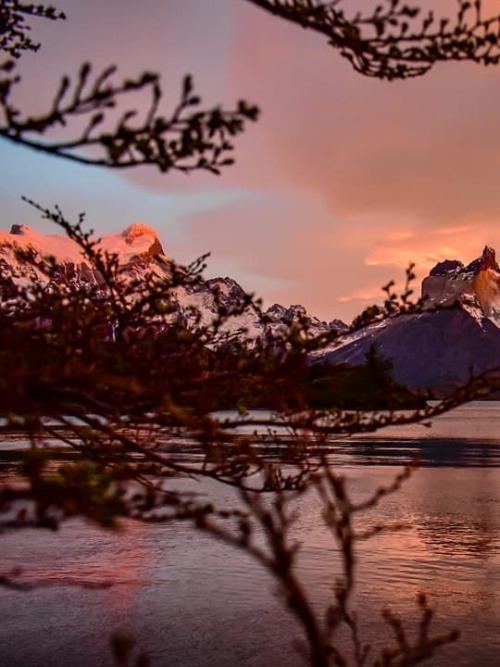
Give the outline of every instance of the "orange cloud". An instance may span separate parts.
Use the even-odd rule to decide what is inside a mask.
[[[445,259],[457,259],[467,262],[480,255],[483,247],[486,243],[496,246],[500,248],[500,234],[497,230],[496,221],[486,220],[480,223],[465,224],[450,228],[429,229],[424,226],[420,226],[411,233],[400,237],[390,237],[383,242],[376,244],[364,260],[368,266],[385,266],[399,268],[405,268],[410,261],[414,262],[418,273],[422,276],[433,267],[436,263]],[[445,236],[446,243],[442,243]]]
[[[338,298],[339,303],[365,302],[376,303],[381,301],[383,294],[382,288],[379,286],[375,286],[356,290],[348,294],[342,296]]]

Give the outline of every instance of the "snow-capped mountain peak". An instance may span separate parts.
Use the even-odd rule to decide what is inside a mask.
[[[31,249],[40,259],[52,257],[58,262],[64,263],[71,262],[77,264],[87,261],[84,256],[81,248],[64,234],[55,234],[45,235],[37,232],[26,225],[14,224],[9,232],[0,231],[0,255],[5,256],[9,250],[26,250]],[[101,237],[98,241],[97,247],[106,252],[118,255],[121,264],[127,264],[135,258],[151,259],[157,256],[166,256],[155,229],[141,223],[133,223],[120,233]]]
[[[176,314],[172,316],[185,322],[189,326],[209,325],[224,311],[230,315],[220,331],[225,335],[253,339],[279,335],[282,330],[294,322],[302,322],[310,337],[333,329],[338,330],[346,329],[347,325],[335,319],[329,324],[309,315],[302,306],[272,306],[264,315],[241,286],[232,278],[226,277],[197,281],[189,281],[168,292],[175,305]],[[54,258],[57,269],[56,274],[51,274],[51,279],[63,285],[86,284],[102,285],[105,290],[103,277],[84,255],[80,247],[63,234],[43,235],[24,225],[14,225],[9,233],[0,231],[0,271],[5,279],[0,297],[9,298],[9,283],[28,284],[32,281],[47,283],[48,279],[46,272],[39,270],[36,264]],[[126,281],[130,278],[142,280],[142,276],[168,281],[172,274],[172,263],[166,256],[156,230],[136,221],[118,234],[104,236],[99,239],[97,247],[106,252],[117,255],[121,270],[119,278]],[[16,250],[29,250],[36,260],[35,264],[25,263],[18,257]],[[199,313],[199,318],[194,315],[193,309]]]
[[[109,243],[110,250],[116,252],[121,256],[147,255],[151,258],[155,256],[166,256],[158,236],[154,229],[142,223],[137,222],[130,225],[119,235],[102,238],[102,242]],[[124,249],[121,242],[121,238],[129,249]]]

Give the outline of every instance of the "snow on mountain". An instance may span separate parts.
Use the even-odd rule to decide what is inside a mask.
[[[16,248],[26,250],[30,248],[41,257],[54,256],[59,263],[70,263],[79,264],[86,261],[79,246],[73,241],[63,234],[43,235],[25,225],[14,224],[9,232],[0,231],[0,252],[3,257],[10,247],[12,250]],[[98,247],[105,251],[118,254],[121,263],[126,264],[138,256],[145,256],[164,255],[163,249],[156,233],[153,229],[141,223],[132,223],[122,233],[100,237]]]
[[[196,319],[191,309],[196,308],[201,316],[199,324],[209,326],[221,308],[232,313],[236,308],[239,313],[228,318],[220,330],[222,334],[228,336],[239,336],[252,339],[279,335],[286,326],[299,320],[305,324],[309,337],[335,329],[341,331],[348,328],[340,319],[327,323],[308,315],[302,306],[291,306],[287,308],[276,304],[263,313],[254,304],[240,285],[231,278],[225,277],[191,283],[175,288],[173,298],[176,303],[176,318],[181,318],[189,325],[195,326]],[[83,254],[81,248],[65,235],[42,235],[24,225],[14,225],[9,233],[0,231],[0,272],[14,282],[25,284],[30,281],[47,281],[47,275],[33,266],[24,264],[16,255],[16,250],[32,253],[36,260],[43,263],[49,257],[54,258],[58,271],[58,280],[70,284],[81,282],[93,284],[103,284],[103,278]],[[133,223],[120,233],[101,237],[97,245],[101,250],[117,255],[124,279],[128,277],[139,278],[146,275],[164,279],[171,276],[171,263],[165,253],[155,230],[141,223]]]
[[[303,306],[299,305],[292,305],[287,308],[279,304],[274,304],[267,309],[265,313],[266,317],[270,320],[270,326],[272,331],[277,334],[281,333],[282,329],[294,322],[302,321],[308,329],[312,330],[317,335],[330,332],[333,330],[343,333],[348,329],[347,325],[339,319],[335,319],[328,322],[323,321],[316,317],[309,315]]]
[[[59,280],[71,283],[80,281],[101,284],[103,278],[87,258],[77,243],[63,234],[43,235],[25,225],[12,225],[10,232],[0,231],[0,270],[18,284],[33,281],[47,282],[47,276],[37,266],[21,261],[16,253],[20,252],[27,253],[43,266],[50,257],[54,259],[59,270]],[[168,273],[168,262],[155,230],[140,223],[133,223],[122,232],[100,238],[97,247],[104,251],[118,256],[119,263],[131,276],[146,269],[162,277]]]
[[[221,329],[222,333],[240,336],[250,339],[255,339],[263,336],[268,339],[281,337],[293,323],[302,325],[308,337],[314,337],[334,330],[340,332],[346,331],[348,327],[342,320],[335,319],[328,323],[308,314],[304,307],[299,305],[293,305],[286,308],[279,304],[275,304],[264,311],[259,310],[252,301],[242,310],[241,314],[232,315],[224,324]],[[201,285],[196,285],[179,288],[177,292],[177,298],[180,312],[187,312],[188,306],[193,306],[198,309],[202,316],[201,323],[205,325],[209,324],[220,306],[229,311],[233,311],[248,301],[248,295],[234,279],[228,277],[205,280]]]
[[[248,295],[238,283],[230,278],[220,278],[210,279],[201,283],[179,287],[176,291],[177,310],[186,320],[188,324],[193,319],[190,315],[190,308],[195,308],[201,315],[200,325],[209,326],[213,321],[220,308],[224,308],[228,312],[232,312],[236,309],[243,312],[230,316],[221,328],[221,334],[239,336],[253,340],[263,334],[264,327],[262,315],[252,302],[242,309],[242,305],[248,302]]]

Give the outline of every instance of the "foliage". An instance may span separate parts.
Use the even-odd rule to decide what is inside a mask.
[[[32,40],[29,33],[31,29],[26,22],[26,17],[34,17],[45,18],[51,20],[65,19],[64,13],[57,11],[52,5],[37,5],[30,3],[21,2],[18,0],[3,0],[0,10],[0,51],[7,54],[12,58],[19,59],[23,51],[37,51],[40,45]]]
[[[370,499],[355,504],[344,480],[329,464],[328,448],[335,435],[371,432],[391,424],[406,424],[426,420],[498,385],[498,376],[475,379],[439,403],[396,411],[409,396],[390,379],[390,365],[373,351],[362,368],[310,369],[309,354],[340,339],[338,332],[311,338],[300,318],[278,337],[247,342],[227,334],[225,324],[250,305],[258,311],[260,305],[249,295],[229,309],[221,303],[215,320],[206,324],[194,307],[186,320],[177,316],[176,291],[191,288],[202,281],[203,259],[186,268],[170,263],[162,278],[152,271],[145,278],[127,275],[117,256],[104,253],[83,226],[83,217],[72,226],[59,211],[40,208],[43,216],[60,226],[80,247],[94,279],[63,278],[55,261],[27,252],[15,252],[27,275],[42,275],[42,280],[21,280],[4,265],[0,265],[0,432],[22,431],[32,444],[20,477],[0,487],[0,529],[4,531],[29,527],[56,529],[62,520],[78,515],[111,528],[124,516],[151,522],[180,520],[251,555],[274,576],[303,632],[307,657],[311,665],[417,665],[432,656],[436,648],[456,639],[456,632],[435,636],[430,629],[432,614],[424,597],[419,600],[420,619],[414,640],[409,637],[406,624],[388,611],[384,617],[394,635],[392,644],[378,654],[363,642],[351,604],[358,542],[385,530],[400,530],[402,526],[378,526],[367,532],[362,525],[363,512],[398,490],[414,469],[406,468],[389,486],[378,488]],[[19,79],[14,61],[24,52],[38,48],[29,35],[26,17],[62,18],[53,8],[6,0],[0,9],[0,47],[8,58],[1,66],[0,99],[3,115],[0,132],[5,139],[72,160],[113,167],[155,164],[161,171],[205,169],[214,172],[229,164],[233,138],[258,116],[257,108],[241,101],[233,111],[197,110],[202,104],[186,76],[179,101],[170,115],[160,115],[161,88],[158,74],[148,73],[113,84],[114,67],[92,76],[91,65],[83,65],[75,79],[63,78],[49,111],[35,118],[17,108],[12,100]],[[422,75],[439,60],[466,60],[487,64],[498,63],[498,19],[483,20],[480,2],[459,1],[456,21],[438,21],[414,7],[387,0],[371,14],[347,18],[339,0],[327,3],[311,0],[246,0],[268,12],[322,34],[361,74],[391,79]],[[300,548],[290,533],[300,499],[314,493],[343,569],[326,609],[315,609],[296,564]],[[237,488],[242,506],[217,508],[208,500],[180,491],[176,481],[183,477],[207,478]],[[370,323],[419,309],[410,299],[411,267],[401,296],[388,284],[385,303],[365,312],[353,323],[349,334]],[[136,91],[150,92],[150,104],[144,118],[138,122],[133,110],[119,110],[118,101]],[[48,140],[51,131],[83,116],[85,128],[66,140]],[[134,644],[126,637],[116,636],[111,644],[118,664],[128,664]],[[173,447],[182,441],[199,455],[190,462],[178,457]],[[339,627],[347,627],[353,640],[351,653],[337,643]],[[62,462],[48,445],[57,441],[70,460]],[[254,406],[266,406],[271,412],[249,412]],[[222,407],[235,409],[228,417],[217,413]],[[0,585],[16,585],[9,577],[2,577]],[[147,657],[140,654],[136,664],[147,664]]]
[[[416,395],[394,381],[392,374],[392,362],[380,356],[373,345],[366,356],[366,362],[360,366],[354,366],[344,363],[332,367],[328,365],[313,365],[310,369],[309,377],[310,385],[306,388],[308,401],[311,406],[318,408],[328,408],[333,406],[344,409],[373,410],[414,408],[425,407],[426,403],[425,397]]]

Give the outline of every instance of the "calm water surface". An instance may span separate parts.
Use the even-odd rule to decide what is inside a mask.
[[[46,583],[29,594],[0,589],[0,665],[16,667],[88,667],[113,665],[107,641],[111,633],[118,630],[135,635],[139,645],[149,651],[154,665],[180,667],[302,665],[293,645],[301,632],[281,604],[272,579],[245,555],[179,525],[147,526],[128,524],[122,535],[104,532],[73,520],[55,535],[35,530],[1,537],[0,575],[21,566],[25,580]],[[416,595],[424,590],[437,611],[436,629],[461,629],[461,642],[443,652],[428,664],[495,667],[500,664],[500,403],[473,403],[436,420],[430,429],[421,426],[387,429],[376,435],[346,440],[332,445],[332,458],[347,478],[354,498],[363,498],[380,485],[389,483],[400,467],[416,456],[422,467],[401,491],[361,518],[364,527],[390,521],[407,523],[411,527],[405,532],[382,534],[361,546],[355,603],[364,634],[375,646],[387,643],[389,633],[380,617],[380,609],[389,606],[416,623]],[[302,544],[300,566],[304,582],[319,607],[328,601],[338,562],[329,537],[322,525],[314,497],[303,498],[294,537]],[[232,502],[231,491],[205,482],[191,487],[215,497],[220,505]],[[112,588],[96,589],[92,586],[114,581]],[[11,442],[3,446],[4,451],[17,446]]]

